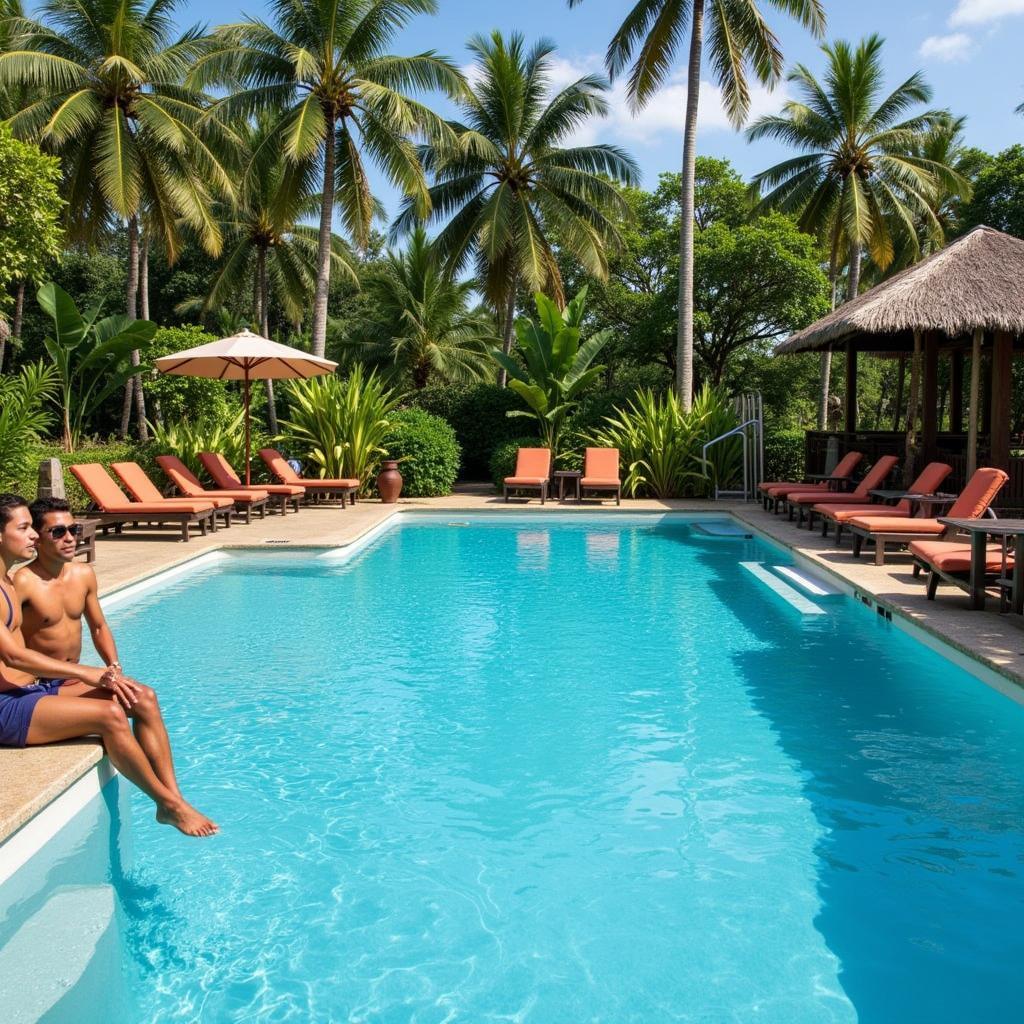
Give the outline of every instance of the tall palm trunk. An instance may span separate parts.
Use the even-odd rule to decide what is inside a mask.
[[[828,427],[828,408],[830,392],[831,360],[832,354],[831,349],[826,349],[821,353],[820,362],[820,378],[818,420],[818,431],[825,431]],[[837,270],[834,259],[830,265],[829,276],[830,284],[831,308],[834,312],[837,304]]]
[[[677,343],[677,391],[684,410],[688,412],[692,405],[693,385],[693,339],[694,317],[693,301],[694,259],[694,229],[696,135],[703,39],[705,0],[693,0],[683,152],[681,194],[680,253],[678,304],[679,313]]]
[[[128,220],[128,265],[126,291],[126,314],[129,320],[137,320],[137,308],[139,265],[138,217],[134,215]],[[126,382],[125,387],[119,436],[123,440],[128,437],[133,399],[137,379],[134,375]],[[132,352],[132,365],[137,365],[137,352]]]
[[[266,250],[262,247],[258,250],[257,263],[257,273],[259,300],[258,309],[261,335],[269,339],[269,290],[266,263]],[[272,379],[266,378],[265,383],[268,425],[271,434],[276,436],[279,430],[278,425],[274,392]]]
[[[859,285],[861,266],[861,250],[860,243],[851,243],[849,259],[849,271],[847,295],[846,301],[851,301],[857,297],[859,292]]]
[[[313,355],[320,357],[325,356],[330,272],[331,242],[335,184],[335,149],[336,129],[334,108],[325,109],[326,127],[323,187],[318,242],[317,273],[313,312],[312,343]]]
[[[502,350],[506,356],[511,350],[514,333],[515,305],[518,281],[514,275],[509,284],[509,291],[504,312]],[[507,386],[507,372],[503,367],[498,373],[498,385],[503,388]]]
[[[24,299],[26,284],[24,280],[19,280],[15,295],[15,306],[10,328],[9,339],[6,332],[0,331],[0,372],[2,374],[7,346],[9,340],[12,354],[10,358],[14,358],[14,350],[20,343],[23,319]]]
[[[143,236],[138,258],[139,262],[139,303],[141,319],[149,320],[148,263],[149,240],[147,231]],[[144,388],[141,375],[137,374],[134,378],[133,390],[138,433],[140,440],[144,442],[149,440]],[[131,355],[132,364],[137,367],[140,363],[140,352],[134,349]]]

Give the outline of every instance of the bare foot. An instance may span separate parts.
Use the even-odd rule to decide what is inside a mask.
[[[195,837],[207,837],[216,834],[219,830],[218,826],[211,820],[183,800],[180,805],[158,808],[156,814],[156,820],[161,823],[172,825],[184,834]]]

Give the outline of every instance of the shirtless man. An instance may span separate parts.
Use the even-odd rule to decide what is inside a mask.
[[[116,650],[98,604],[93,570],[71,563],[76,542],[72,518],[65,508],[42,515],[45,557],[17,587],[11,574],[15,566],[37,557],[39,536],[25,500],[16,495],[0,494],[0,746],[38,745],[98,733],[115,768],[155,801],[158,821],[173,825],[191,837],[215,834],[218,827],[184,800],[175,781],[167,737],[153,690],[123,675],[116,661]],[[80,619],[84,613],[102,654],[110,663],[106,669],[78,664],[81,646]],[[27,645],[22,632],[22,603],[28,605],[35,649]],[[132,731],[128,717],[135,721],[136,733]],[[92,583],[84,583],[83,569]],[[26,575],[25,567],[16,576]]]

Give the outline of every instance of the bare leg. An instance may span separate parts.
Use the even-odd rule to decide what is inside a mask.
[[[131,782],[144,791],[157,804],[157,820],[174,826],[187,835],[206,836],[215,834],[217,827],[161,782],[131,730],[126,715],[119,705],[109,700],[72,700],[46,696],[39,700],[33,712],[27,739],[29,746],[97,734],[102,738],[108,755],[115,768]]]

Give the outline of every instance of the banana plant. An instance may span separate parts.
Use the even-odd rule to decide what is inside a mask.
[[[526,368],[499,349],[492,350],[492,355],[508,374],[508,387],[516,391],[529,406],[529,410],[510,410],[506,415],[533,417],[538,421],[541,435],[553,456],[557,455],[561,431],[568,413],[578,404],[578,397],[604,372],[604,365],[590,365],[612,338],[613,332],[609,329],[598,332],[581,343],[581,328],[587,291],[585,286],[563,310],[550,298],[538,291],[534,297],[539,323],[523,317],[516,324],[516,335]]]
[[[153,337],[158,325],[146,320],[132,320],[122,314],[97,320],[101,307],[97,305],[83,317],[69,295],[56,284],[50,282],[41,286],[37,294],[39,305],[53,321],[53,336],[44,338],[44,345],[57,371],[59,381],[58,390],[62,407],[62,432],[64,449],[70,453],[80,443],[85,423],[100,409],[106,400],[123,389],[126,381],[141,369],[130,364],[131,351],[145,349]]]

